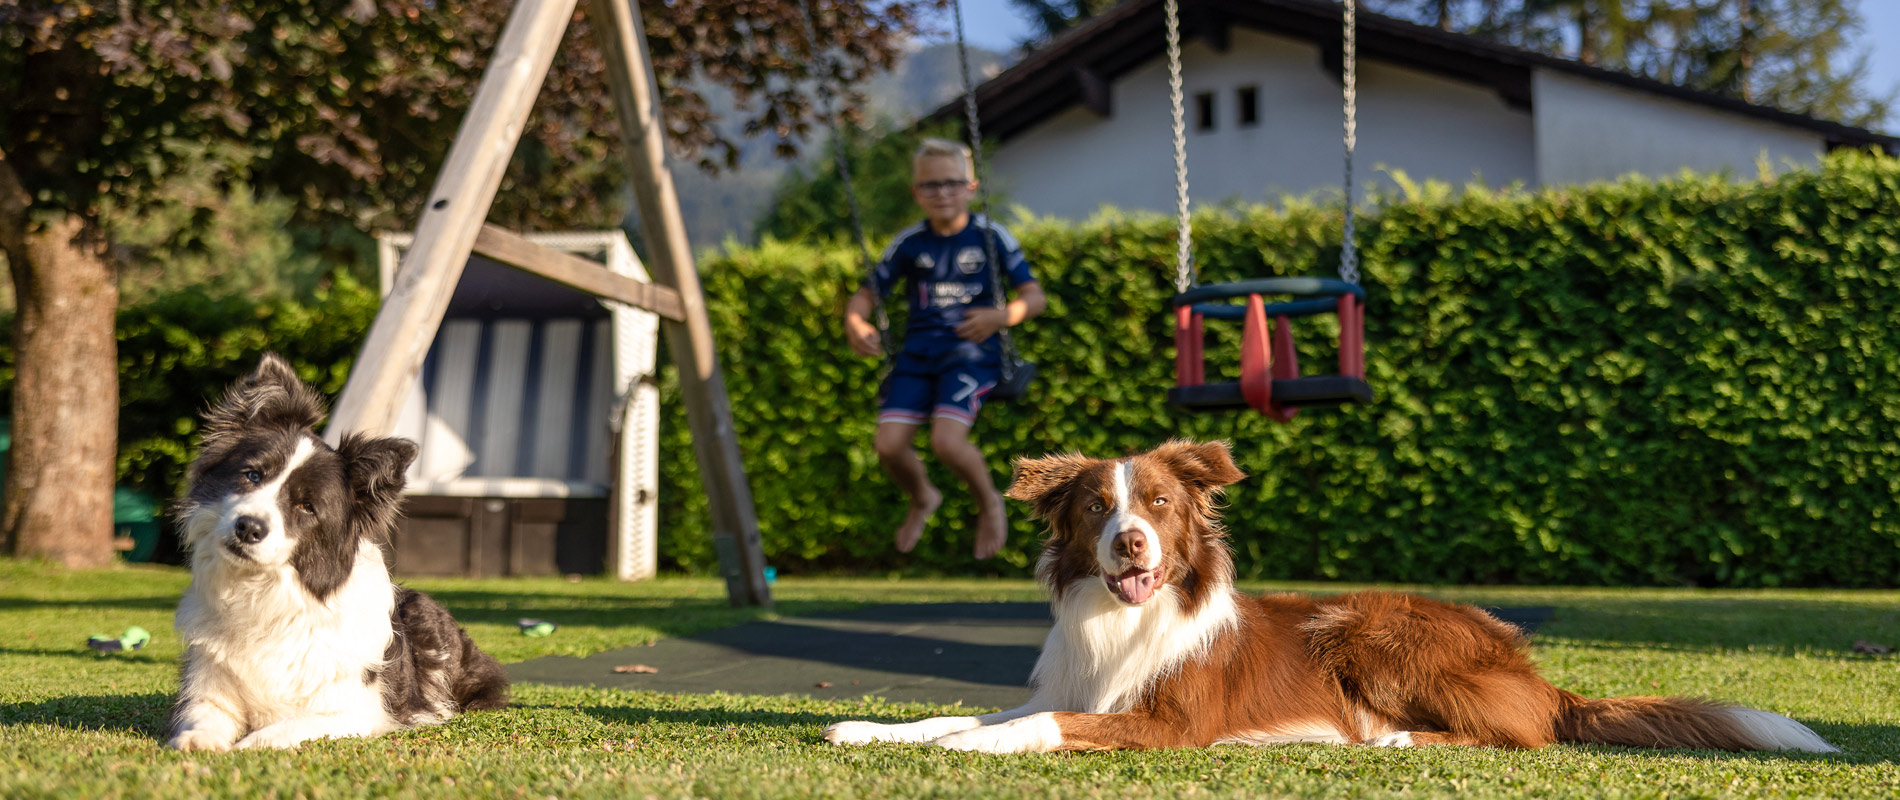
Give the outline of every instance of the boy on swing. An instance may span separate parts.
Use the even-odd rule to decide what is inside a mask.
[[[883,467],[909,499],[909,512],[894,536],[897,550],[908,553],[915,547],[942,498],[912,446],[918,428],[929,420],[931,449],[971,492],[979,509],[974,555],[985,560],[999,553],[1008,536],[1005,508],[985,460],[969,436],[983,399],[1000,378],[1002,351],[1000,330],[1041,314],[1047,302],[1014,237],[982,216],[973,217],[969,208],[977,187],[970,149],[959,143],[935,138],[923,141],[913,159],[913,199],[925,213],[925,221],[898,234],[862,287],[846,302],[845,331],[853,351],[866,358],[883,356],[879,332],[867,318],[880,298],[887,297],[901,278],[905,282],[910,311],[902,349],[880,391],[875,450]],[[1004,282],[1015,289],[1016,298],[998,308],[990,252],[1005,267]]]

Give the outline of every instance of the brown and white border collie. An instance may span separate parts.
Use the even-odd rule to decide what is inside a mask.
[[[1535,673],[1519,631],[1477,609],[1400,593],[1370,592],[1323,598],[1283,595],[1249,598],[1234,591],[1232,557],[1214,503],[1224,486],[1242,479],[1225,443],[1174,441],[1127,459],[1095,459],[1072,454],[1019,460],[1008,497],[1031,503],[1050,529],[1037,574],[1053,595],[1054,626],[1031,676],[1032,698],[1020,708],[977,717],[941,717],[903,724],[851,721],[832,724],[822,735],[831,743],[930,742],[952,749],[995,753],[1311,742],[1397,746],[1440,744],[1533,748],[1563,742],[1666,748],[1832,752],[1836,749],[1799,722],[1768,712],[1698,699],[1638,697],[1591,700],[1553,686]]]

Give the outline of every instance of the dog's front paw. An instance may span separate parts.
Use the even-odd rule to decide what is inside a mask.
[[[980,722],[974,717],[940,717],[899,724],[884,724],[862,721],[851,721],[835,723],[824,730],[823,737],[827,742],[843,745],[860,745],[878,742],[921,743],[932,741],[947,734],[979,726]]]
[[[1397,731],[1370,738],[1365,741],[1365,745],[1379,747],[1393,747],[1398,748],[1415,746],[1411,733],[1406,731]]]
[[[227,736],[197,729],[189,729],[175,734],[166,745],[172,749],[184,752],[225,752],[232,749],[232,740]]]
[[[898,726],[862,721],[845,721],[832,724],[823,730],[822,737],[826,742],[837,745],[863,745],[875,742],[890,742],[899,740],[892,729]]]
[[[1048,714],[1037,714],[1018,720],[951,733],[935,739],[933,743],[946,749],[994,754],[1013,753],[1049,752],[1060,748],[1062,739],[1059,725]]]
[[[301,735],[290,726],[277,724],[255,731],[239,740],[234,747],[239,750],[260,748],[287,749],[296,747],[309,737]]]

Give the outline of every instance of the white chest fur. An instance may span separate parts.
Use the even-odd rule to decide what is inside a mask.
[[[235,571],[224,563],[200,563],[176,617],[176,627],[188,646],[187,680],[205,684],[201,688],[225,699],[253,730],[285,719],[314,714],[383,715],[379,687],[365,682],[365,670],[380,665],[393,634],[389,619],[395,597],[379,550],[366,542],[360,549],[349,580],[323,602],[306,592],[288,565],[265,573]]]
[[[1072,585],[1052,608],[1056,620],[1032,675],[1037,707],[1089,713],[1120,713],[1128,710],[1154,681],[1178,668],[1183,662],[1204,652],[1215,637],[1236,625],[1238,610],[1231,590],[1218,586],[1205,606],[1190,613],[1184,607],[1182,595],[1174,587],[1164,587],[1148,602],[1133,607],[1118,601],[1098,579]]]

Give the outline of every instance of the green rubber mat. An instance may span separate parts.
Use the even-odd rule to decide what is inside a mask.
[[[824,699],[856,699],[870,694],[893,701],[926,702],[996,709],[1013,708],[1028,700],[1027,680],[1052,622],[1045,602],[892,604],[851,611],[760,622],[578,658],[549,656],[507,666],[513,681],[567,685],[589,685],[676,693],[795,694]],[[1553,611],[1547,607],[1486,609],[1500,618],[1532,633]]]
[[[507,666],[512,681],[568,685],[591,685],[676,693],[801,694],[824,699],[855,699],[869,694],[895,701],[957,703],[984,708],[1010,708],[1028,700],[1027,679],[1051,624],[1046,603],[943,603],[880,606],[849,612],[755,622],[693,636],[579,658],[547,657]],[[652,667],[652,672],[616,672],[614,667]]]

